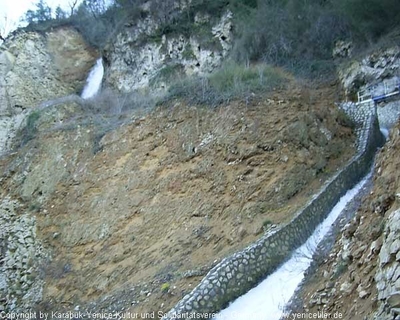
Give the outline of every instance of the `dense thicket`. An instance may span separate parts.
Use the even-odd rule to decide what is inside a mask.
[[[245,18],[237,22],[240,27],[234,52],[235,58],[240,61],[257,61],[262,60],[270,63],[290,65],[295,68],[319,68],[315,65],[323,65],[325,60],[331,60],[333,47],[336,40],[350,39],[358,43],[371,43],[400,24],[400,1],[396,0],[259,0],[255,9]]]

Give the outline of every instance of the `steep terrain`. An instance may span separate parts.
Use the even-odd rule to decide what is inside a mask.
[[[171,107],[160,107],[144,116],[133,117],[132,121],[100,137],[95,126],[77,121],[71,123],[64,114],[64,123],[48,126],[45,113],[39,120],[37,137],[28,143],[17,153],[2,159],[2,198],[9,197],[20,200],[17,216],[24,213],[35,217],[36,239],[47,251],[36,267],[36,272],[43,280],[43,296],[37,310],[70,310],[78,305],[83,309],[111,309],[132,308],[136,311],[167,310],[195,285],[216,261],[254,241],[266,230],[289,219],[325,180],[352,155],[354,138],[346,118],[332,102],[336,93],[332,88],[313,90],[293,85],[289,91],[278,91],[269,96],[257,96],[248,104],[239,101],[214,109],[190,106],[178,101]],[[8,251],[7,237],[3,237],[6,267],[9,256],[18,261],[19,251]],[[19,302],[24,293],[6,286],[2,296],[14,295]]]
[[[232,47],[233,41],[233,13],[226,9],[218,16],[206,12],[198,11],[193,18],[193,23],[184,27],[174,26],[178,30],[173,30],[167,34],[161,32],[162,22],[149,12],[149,8],[145,4],[141,9],[149,16],[132,24],[127,24],[105,48],[104,57],[107,67],[105,81],[107,85],[120,91],[127,92],[137,89],[142,89],[148,86],[159,89],[167,89],[177,76],[198,74],[197,75],[207,74],[217,69],[228,55]],[[186,10],[185,6],[173,10]]]
[[[311,274],[296,298],[294,311],[301,312],[308,311],[312,312],[323,311],[329,313],[341,312],[344,319],[394,319],[399,312],[399,247],[399,228],[398,224],[400,185],[398,172],[399,168],[398,150],[400,145],[399,105],[398,96],[393,101],[389,100],[376,105],[380,123],[382,128],[391,128],[387,143],[380,151],[375,162],[373,185],[369,194],[362,199],[360,208],[354,214],[354,218],[339,231],[332,251],[328,257],[317,259],[318,268],[310,270]],[[366,56],[360,61],[354,61],[350,68],[340,71],[343,84],[349,94],[361,87],[365,88],[385,79],[392,79],[399,73],[399,52],[397,47],[377,51]]]
[[[24,121],[29,112],[43,102],[70,94],[81,92],[88,72],[93,65],[98,54],[95,50],[87,45],[81,35],[75,30],[71,28],[59,28],[42,33],[21,31],[10,36],[2,45],[0,49],[0,155],[10,150],[17,131],[24,126]]]
[[[146,108],[134,89],[164,89],[180,76],[197,74],[202,76],[198,90],[204,95],[209,95],[207,74],[220,67],[233,45],[232,13],[223,6],[213,15],[206,11],[187,12],[187,20],[173,20],[169,30],[155,17],[149,18],[145,2],[141,18],[122,26],[104,49],[105,76],[104,83],[107,88],[96,100],[84,101],[74,94],[81,92],[85,78],[98,53],[86,44],[80,34],[72,28],[63,27],[41,32],[20,32],[5,41],[0,54],[0,241],[0,311],[67,311],[78,310],[103,311],[166,312],[197,285],[210,268],[230,254],[239,250],[289,220],[331,176],[351,158],[355,151],[355,126],[337,106],[342,98],[342,88],[336,83],[309,86],[307,81],[296,82],[286,71],[270,66],[225,66],[216,81],[231,80],[225,85],[239,94],[227,95],[217,107],[193,105],[183,99],[167,97],[154,108]],[[391,140],[382,151],[377,162],[373,191],[365,200],[355,219],[339,234],[333,252],[321,265],[301,293],[305,310],[341,311],[348,319],[390,319],[389,313],[398,307],[398,202],[397,151],[400,141],[398,124],[391,132]],[[397,75],[399,68],[399,48],[394,47],[349,64],[338,73],[348,97],[353,98],[358,89]],[[388,127],[398,120],[399,103],[379,109],[392,111],[384,122]],[[279,76],[280,86],[268,83],[264,68]],[[177,21],[189,23],[190,30],[181,27]],[[181,1],[176,9],[183,12],[185,7]],[[239,98],[241,90],[246,93],[244,99]]]
[[[338,235],[338,239],[332,252],[326,260],[321,261],[318,269],[302,293],[305,309],[310,311],[341,312],[345,319],[394,319],[389,310],[399,307],[397,295],[399,288],[398,281],[399,277],[398,266],[398,220],[400,183],[398,174],[399,166],[399,160],[396,155],[400,146],[399,123],[391,131],[389,140],[379,153],[374,169],[375,175],[371,192],[363,201],[353,220],[343,228],[342,233]]]

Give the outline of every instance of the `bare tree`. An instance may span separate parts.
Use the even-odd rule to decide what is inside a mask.
[[[151,4],[150,9],[152,13],[157,20],[162,25],[166,24],[174,19],[174,12],[176,3],[175,0],[160,0],[156,1],[152,1]]]
[[[70,0],[69,3],[70,11],[70,15],[73,16],[75,8],[78,2],[78,0]]]
[[[94,18],[98,19],[100,15],[104,13],[105,12],[107,8],[106,4],[104,0],[85,0],[84,2],[85,6],[89,9],[92,14]]]
[[[5,41],[5,37],[14,29],[17,27],[17,23],[14,21],[8,18],[7,15],[4,15],[4,16],[0,18],[0,40]]]

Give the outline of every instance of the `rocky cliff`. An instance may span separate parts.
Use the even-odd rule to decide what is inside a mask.
[[[43,102],[74,93],[80,93],[84,85],[88,71],[93,65],[99,53],[87,45],[80,34],[74,29],[65,27],[47,31],[43,33],[21,31],[8,38],[0,48],[0,154],[8,149],[15,134],[28,112]]]
[[[397,45],[389,48],[379,50],[378,49],[360,59],[353,59],[343,67],[339,69],[339,78],[346,92],[350,96],[355,95],[358,91],[371,85],[400,75],[400,49]]]
[[[151,16],[139,20],[132,25],[126,25],[110,43],[103,52],[106,65],[105,83],[117,90],[126,92],[150,86],[154,88],[167,88],[170,82],[180,75],[207,74],[218,68],[231,50],[233,39],[233,32],[232,15],[231,11],[226,11],[217,19],[213,18],[208,14],[195,14],[193,26],[188,30],[178,30],[172,33],[164,33],[160,31],[160,24]]]

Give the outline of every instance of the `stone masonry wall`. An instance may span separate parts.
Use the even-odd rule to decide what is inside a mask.
[[[314,196],[306,206],[296,214],[292,221],[282,227],[273,234],[267,234],[245,249],[226,258],[211,270],[194,290],[183,298],[176,306],[165,315],[163,319],[183,318],[195,315],[195,313],[215,313],[226,307],[228,303],[247,292],[275,270],[281,264],[290,257],[290,253],[306,241],[313,231],[326,217],[338,200],[364,176],[370,168],[376,150],[383,142],[383,138],[380,132],[375,108],[368,104],[361,107],[354,106],[349,114],[358,125],[357,133],[358,137],[357,153],[344,168],[328,181],[324,185],[320,192]]]
[[[380,125],[381,128],[391,129],[398,121],[400,118],[400,101],[398,100],[396,101],[391,101],[382,105],[378,105],[377,108],[377,112]]]

